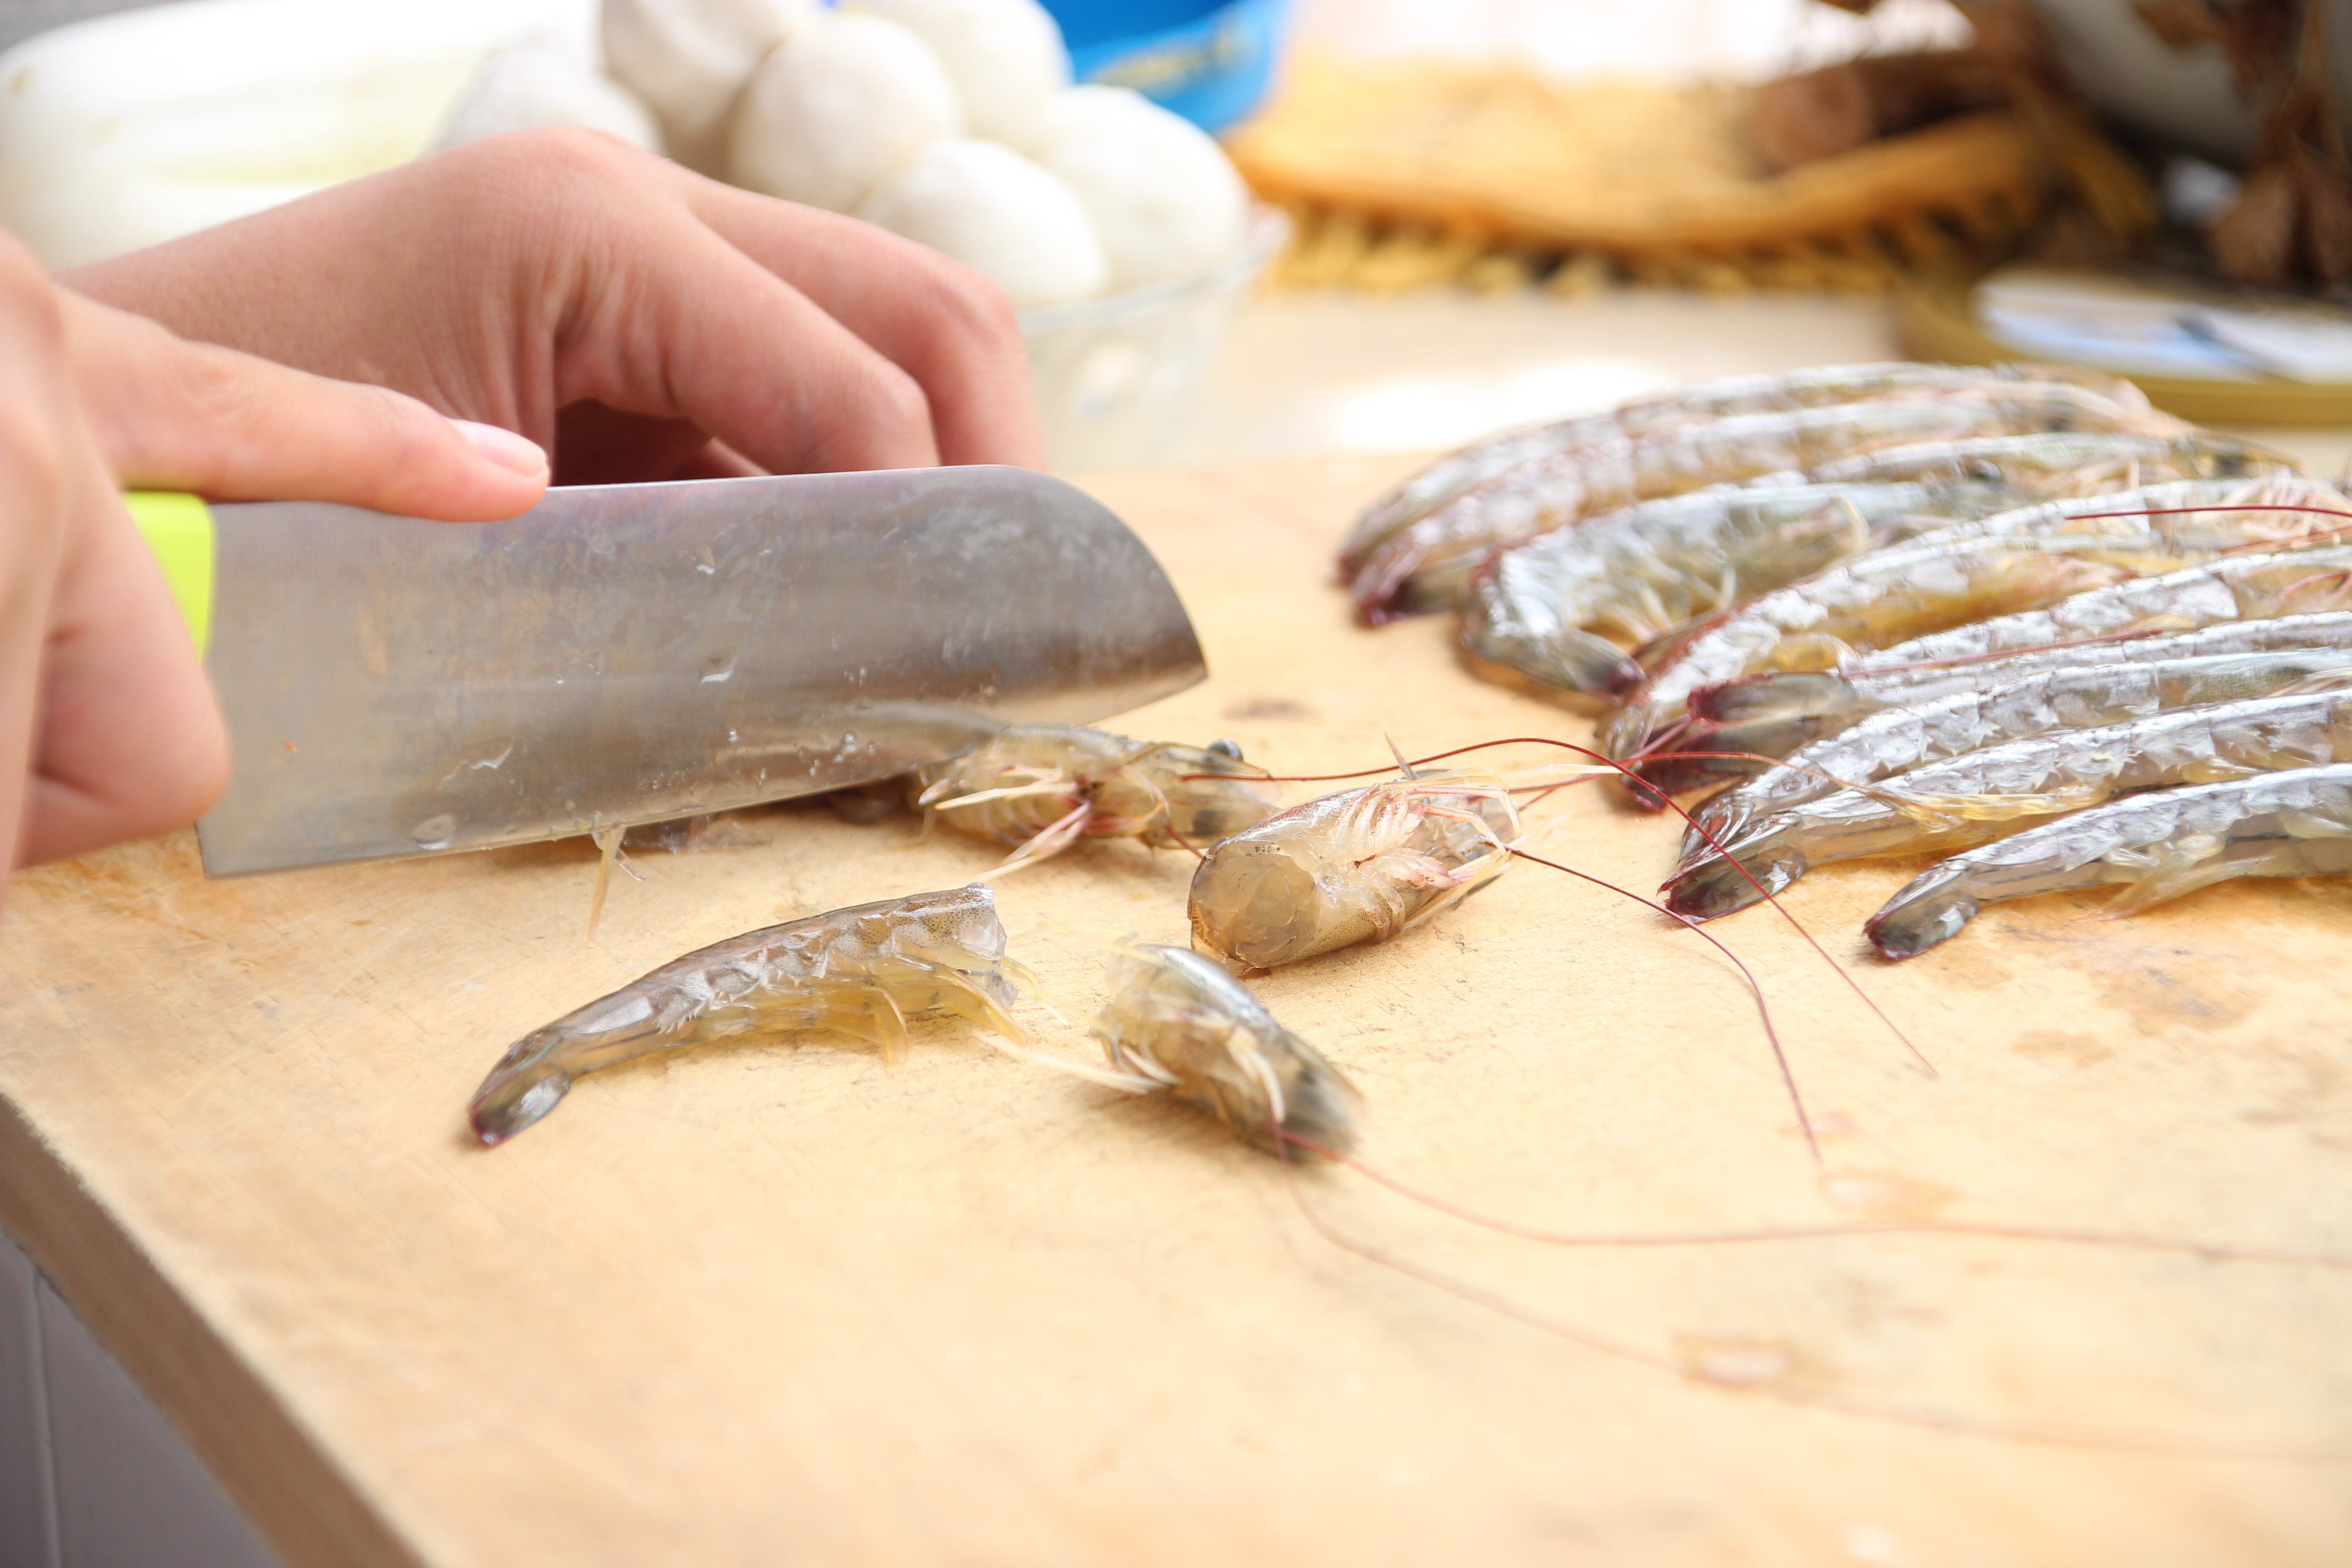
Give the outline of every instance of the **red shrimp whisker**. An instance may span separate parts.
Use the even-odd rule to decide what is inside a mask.
[[[1737,968],[1751,990],[1769,1044],[1807,1146],[1817,1163],[1823,1159],[1815,1128],[1808,1112],[1783,1044],[1771,1016],[1760,982],[1747,963],[1713,933],[1685,917],[1676,915],[1661,903],[1598,877],[1516,847],[1507,847],[1507,852],[1515,858],[1539,864],[1607,889],[1667,916],[1706,940]]]
[[[2286,544],[2332,537],[2352,531],[2352,515],[2338,508],[2296,504],[2252,502],[2242,504],[2224,503],[2204,506],[2133,509],[2106,512],[2068,513],[2065,521],[2104,520],[2216,512],[2220,513],[2256,511],[2310,514],[2347,518],[2345,525],[2305,534],[2298,541],[2250,541],[2221,549],[2217,553],[2226,556],[2242,552],[2268,552]]]
[[[1297,1140],[1276,1127],[1273,1131],[1292,1200],[1309,1227],[1331,1246],[1451,1296],[1593,1352],[1720,1392],[1752,1394],[1779,1404],[1894,1426],[2028,1446],[2109,1452],[2145,1457],[2338,1464],[2352,1461],[2352,1454],[2325,1450],[2253,1451],[2163,1441],[2053,1423],[2008,1423],[1940,1411],[1876,1404],[1757,1381],[1746,1382],[1707,1373],[1675,1359],[1544,1313],[1499,1293],[1357,1238],[1331,1225],[1310,1203],[1289,1148]]]
[[[1689,827],[1727,859],[1930,1076],[1941,1076],[1934,1064],[1798,920],[1728,851],[1719,838],[1670,796],[1619,762],[1591,748],[1549,737],[1510,737],[1454,748],[1412,761],[1415,768],[1471,752],[1512,744],[1541,744],[1572,752],[1623,776],[1632,787],[1643,792],[1685,819]],[[1767,1010],[1764,1019],[1766,1031],[1815,1161],[1822,1158],[1813,1129],[1806,1114],[1787,1057]],[[1760,1009],[1763,994],[1754,977],[1720,941],[1694,923],[1627,889],[1616,889],[1702,935],[1732,958],[1756,988]],[[1314,783],[1340,782],[1391,773],[1393,768],[1381,767],[1328,775],[1273,775],[1280,782]],[[1543,862],[1575,877],[1587,875],[1552,862]],[[1603,887],[1614,886],[1588,877]]]
[[[1427,1192],[1352,1156],[1296,1133],[1282,1131],[1279,1137],[1434,1213],[1507,1237],[1550,1246],[1647,1248],[1913,1235],[2024,1241],[2187,1256],[2210,1261],[2352,1270],[2352,1255],[2252,1247],[2141,1234],[1964,1221],[1920,1220],[1853,1221],[1687,1232],[1560,1232],[1498,1218]]]

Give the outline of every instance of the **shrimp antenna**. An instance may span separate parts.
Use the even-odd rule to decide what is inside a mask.
[[[1782,1405],[1822,1411],[1865,1421],[2021,1445],[2161,1457],[2308,1463],[2343,1463],[2352,1455],[2323,1450],[2246,1451],[2141,1437],[2058,1424],[2011,1423],[1927,1409],[1874,1404],[1695,1366],[1544,1313],[1490,1289],[1402,1257],[1343,1232],[1325,1219],[1308,1200],[1289,1148],[1307,1143],[1276,1126],[1272,1131],[1292,1199],[1310,1228],[1331,1246],[1460,1300],[1596,1353],[1660,1373],[1683,1382],[1724,1392],[1756,1395]]]
[[[1818,1164],[1823,1158],[1816,1130],[1808,1111],[1785,1048],[1770,1014],[1760,982],[1745,962],[1716,935],[1691,920],[1643,895],[1579,869],[1513,847],[1505,847],[1510,856],[1544,866],[1625,897],[1685,926],[1718,950],[1738,970],[1751,991],[1768,1042],[1809,1151]]]
[[[2137,1233],[2019,1226],[1990,1222],[1927,1220],[1884,1220],[1784,1226],[1678,1233],[1584,1233],[1554,1231],[1500,1219],[1418,1188],[1353,1156],[1287,1130],[1280,1138],[1433,1212],[1507,1237],[1556,1247],[1652,1248],[1832,1239],[1880,1236],[1937,1236],[2034,1242],[2194,1257],[2207,1261],[2352,1270],[2352,1255],[2242,1247]]]
[[[1548,737],[1511,737],[1459,747],[1416,760],[1419,766],[1470,752],[1510,744],[1540,744],[1570,751],[1623,776],[1628,784],[1682,817],[1696,834],[1725,858],[1799,935],[1931,1077],[1941,1077],[1934,1063],[1818,941],[1711,831],[1659,787],[1618,761],[1590,748]],[[1823,1158],[1790,1066],[1755,977],[1727,946],[1700,926],[1633,892],[1554,862],[1541,862],[1598,884],[1655,909],[1710,941],[1739,967],[1756,994],[1769,1041],[1814,1160]],[[1286,782],[1337,782],[1384,773],[1384,768],[1328,775],[1287,776]]]
[[[1779,898],[1760,883],[1715,834],[1659,787],[1622,763],[1593,749],[1549,737],[1519,736],[1474,743],[1414,760],[1421,766],[1470,752],[1512,744],[1538,744],[1570,751],[1622,775],[1630,786],[1681,817],[1698,837],[1722,855],[1820,957],[1930,1076],[1941,1077],[1937,1068],[1796,918],[1782,906]],[[1385,768],[1327,775],[1281,776],[1288,783],[1339,782],[1386,773]]]
[[[1383,732],[1383,740],[1391,752],[1402,778],[1409,781],[1417,780],[1419,776],[1412,763],[1407,760],[1391,737]]]

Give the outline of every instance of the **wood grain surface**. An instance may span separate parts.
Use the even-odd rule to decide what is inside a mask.
[[[0,1215],[293,1564],[1199,1564],[1203,1563],[2317,1565],[2352,1559],[2352,1270],[1933,1236],[1674,1248],[1558,1247],[1485,1235],[1328,1169],[1296,1179],[1201,1117],[1007,1062],[958,1025],[923,1026],[903,1067],[832,1038],[762,1040],[585,1079],[546,1121],[490,1152],[465,1137],[464,1101],[509,1040],[688,949],[763,923],[963,880],[993,861],[984,847],[795,809],[768,847],[641,860],[583,941],[593,862],[578,845],[206,883],[186,837],[127,847],[19,878],[0,940]],[[1859,922],[1916,867],[1865,864],[1808,878],[1788,903],[1941,1070],[1933,1078],[1767,910],[1716,927],[1759,972],[1827,1138],[1809,1159],[1738,975],[1696,937],[1598,889],[1527,866],[1423,929],[1264,978],[1259,994],[1353,1076],[1372,1107],[1367,1160],[1452,1198],[1530,1225],[1607,1232],[1920,1216],[2104,1229],[2352,1255],[2351,885],[2229,887],[2126,922],[2064,898],[1996,909],[1952,944],[1900,968],[1868,957]],[[1515,732],[1582,736],[1586,724],[1465,676],[1436,621],[1360,632],[1327,579],[1328,547],[1398,463],[1351,461],[1107,479],[1093,487],[1154,544],[1195,612],[1213,675],[1120,727],[1194,743],[1224,733],[1278,772],[1321,772]],[[1090,846],[1003,885],[1004,920],[1054,1005],[1083,1021],[1114,937],[1182,941],[1188,860],[1118,843]],[[1654,887],[1676,834],[1586,789],[1545,803],[1554,853],[1598,875]],[[1493,1297],[1475,1303],[1331,1245],[1302,1216],[1299,1199],[1344,1234]],[[1034,1003],[1022,1015],[1056,1049],[1092,1049]],[[1695,1377],[1600,1352],[1594,1335]]]

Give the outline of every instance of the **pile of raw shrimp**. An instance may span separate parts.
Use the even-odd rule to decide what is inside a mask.
[[[1468,663],[1480,674],[1604,716],[1597,744],[1628,773],[1628,799],[1652,809],[1695,805],[1680,860],[1662,890],[1672,912],[1694,921],[1727,914],[1787,888],[1812,866],[1864,857],[1955,852],[1897,892],[1865,926],[1882,955],[1906,959],[1958,933],[1984,904],[2058,890],[2113,889],[2121,912],[2231,879],[2352,872],[2352,501],[2281,455],[2158,414],[2128,382],[2042,366],[1885,363],[1718,381],[1495,438],[1435,463],[1369,509],[1344,543],[1339,567],[1365,622],[1453,608]]]

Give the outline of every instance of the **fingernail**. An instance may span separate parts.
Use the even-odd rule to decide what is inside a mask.
[[[521,436],[493,425],[453,418],[448,422],[486,458],[501,467],[526,478],[541,479],[549,474],[548,457],[540,446]]]

